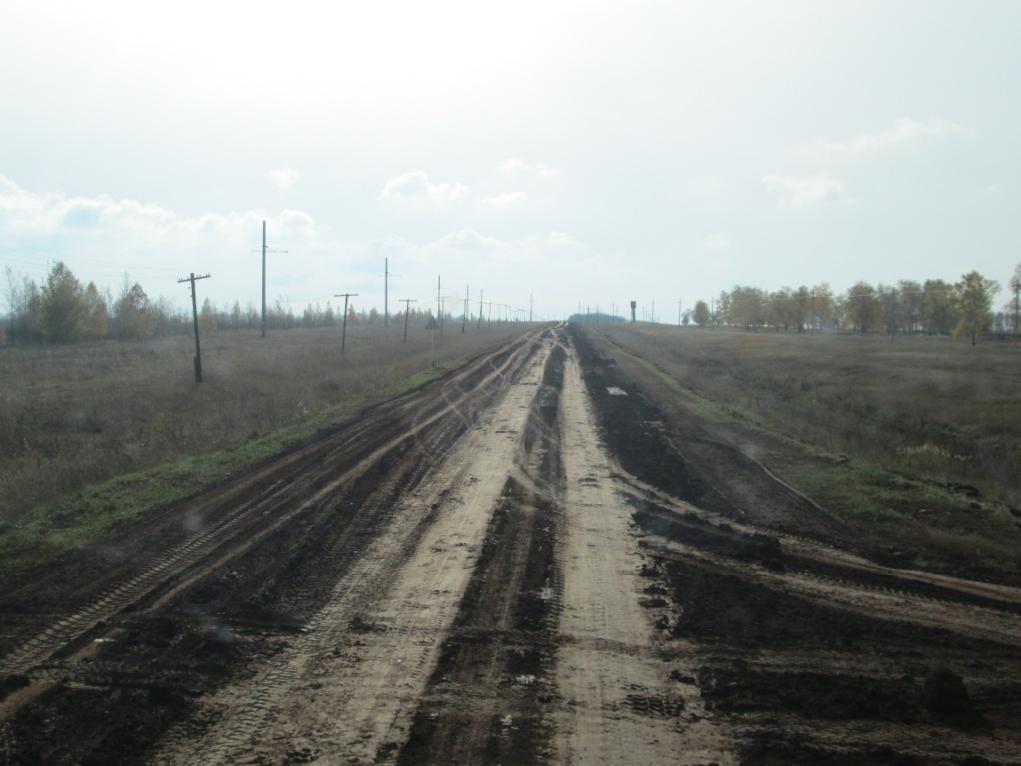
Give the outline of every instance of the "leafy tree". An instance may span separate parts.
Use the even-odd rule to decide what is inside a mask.
[[[1013,275],[1010,280],[1009,289],[1013,293],[1012,300],[1007,303],[1004,307],[1006,311],[1011,316],[1010,325],[1016,335],[1020,331],[1019,324],[1021,324],[1021,298],[1018,297],[1021,292],[1021,263],[1016,265]]]
[[[216,331],[217,327],[217,320],[215,308],[208,297],[203,302],[202,306],[199,312],[198,320],[200,332],[204,335],[209,335]]]
[[[803,332],[806,325],[812,321],[812,294],[808,287],[804,286],[800,286],[791,296],[791,323],[796,326],[799,332]]]
[[[8,335],[12,343],[40,342],[44,338],[42,318],[42,294],[34,281],[22,275],[16,276],[12,269],[7,265],[6,270],[7,287],[4,292],[9,309],[8,320]]]
[[[866,282],[860,281],[847,291],[845,306],[846,320],[850,322],[854,330],[863,333],[867,332],[879,322],[880,310],[877,300],[875,287]]]
[[[72,342],[80,339],[84,333],[86,312],[84,294],[81,284],[67,266],[61,262],[57,262],[52,268],[42,289],[42,322],[46,338],[49,342]]]
[[[83,295],[84,311],[84,337],[93,340],[105,338],[108,333],[109,316],[108,305],[105,297],[99,290],[94,282],[90,282],[86,288]]]
[[[975,270],[963,276],[957,286],[957,296],[960,320],[954,334],[968,334],[971,338],[972,346],[976,345],[977,334],[985,330],[990,322],[993,296],[1001,289],[995,280],[986,279]]]
[[[731,295],[724,290],[720,292],[716,305],[717,321],[726,324],[733,323],[732,313],[732,304]]]
[[[695,306],[693,317],[695,322],[701,327],[705,327],[710,322],[710,313],[709,308],[705,301],[699,299]]]
[[[942,280],[926,280],[922,288],[921,319],[926,332],[930,334],[950,334],[959,322],[956,300],[956,292],[954,286]]]
[[[922,324],[922,305],[923,291],[921,283],[911,280],[901,280],[897,283],[896,306],[896,319],[897,329],[907,333],[915,332]]]
[[[837,316],[836,305],[833,293],[829,285],[825,281],[812,288],[810,299],[810,324],[816,329],[835,322]]]
[[[789,287],[784,287],[779,290],[769,294],[766,310],[767,321],[776,329],[782,329],[785,331],[790,328],[792,307],[791,304],[791,292]]]
[[[129,287],[126,279],[120,296],[115,307],[119,335],[123,338],[144,339],[152,336],[155,322],[154,312],[150,300],[141,285],[136,282]]]
[[[728,313],[724,316],[730,324],[743,326],[747,329],[763,325],[766,321],[765,300],[762,292],[759,288],[735,286],[730,294],[728,304]]]

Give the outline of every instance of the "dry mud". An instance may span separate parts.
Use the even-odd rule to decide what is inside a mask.
[[[843,525],[703,431],[673,422],[582,333],[563,327],[532,332],[430,384],[366,411],[242,476],[119,530],[101,549],[72,557],[30,582],[5,584],[0,641],[0,764],[215,763],[940,764],[1021,763],[1021,593],[1012,587],[896,567],[857,548]]]

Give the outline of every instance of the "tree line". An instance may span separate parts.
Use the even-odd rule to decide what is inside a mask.
[[[109,288],[98,288],[94,281],[84,285],[64,263],[58,261],[51,268],[44,282],[40,284],[7,268],[4,295],[9,307],[5,322],[0,325],[0,344],[67,343],[108,339],[143,339],[190,333],[193,329],[190,311],[177,308],[165,297],[151,298],[138,282],[126,278],[116,296]],[[250,302],[243,306],[238,301],[218,307],[207,298],[201,305],[198,318],[201,332],[206,334],[219,330],[257,329],[261,323],[261,310]],[[267,326],[271,329],[335,326],[341,321],[342,310],[335,311],[330,301],[325,306],[309,303],[299,315],[279,297],[273,305],[267,305]],[[382,315],[376,308],[357,310],[353,305],[348,308],[348,322],[382,322]],[[433,315],[427,311],[411,308],[409,318],[417,320]]]
[[[842,293],[835,293],[827,283],[768,291],[759,288],[739,285],[709,301],[700,300],[682,317],[685,324],[733,326],[749,330],[768,329],[779,331],[845,331],[859,333],[915,333],[968,336],[974,343],[977,336],[987,331],[1017,332],[1016,289],[1021,281],[1021,263],[1010,282],[1011,299],[998,311],[993,311],[993,301],[1000,288],[999,284],[975,271],[965,274],[955,283],[933,278],[924,281],[902,280],[893,285],[874,285],[861,280]]]

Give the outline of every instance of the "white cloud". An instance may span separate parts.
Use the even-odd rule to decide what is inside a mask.
[[[381,193],[381,199],[390,202],[419,206],[429,205],[442,206],[462,199],[468,195],[468,187],[460,183],[433,183],[426,172],[421,170],[408,172],[387,181]]]
[[[107,195],[71,196],[56,192],[33,192],[22,188],[0,175],[0,239],[10,239],[28,246],[44,245],[53,258],[68,255],[103,255],[104,261],[117,259],[119,253],[125,255],[125,266],[140,255],[161,257],[183,252],[203,252],[217,248],[242,252],[258,239],[262,221],[266,220],[276,237],[318,241],[321,235],[315,219],[303,210],[285,210],[276,216],[256,210],[186,216],[166,208],[128,198],[115,199]]]
[[[897,119],[889,128],[878,132],[863,134],[846,141],[817,141],[795,148],[794,153],[797,157],[818,162],[862,158],[867,156],[908,147],[929,139],[941,139],[964,133],[966,129],[958,124],[939,117],[931,117],[921,120],[906,118]]]
[[[288,168],[281,168],[279,169],[271,170],[268,175],[273,184],[281,191],[286,191],[294,187],[300,179],[300,173],[294,169]]]
[[[582,243],[573,236],[564,232],[555,231],[546,236],[546,245],[559,248],[577,248],[582,247]]]
[[[729,234],[725,232],[715,232],[704,237],[702,241],[703,246],[711,250],[722,250],[729,249],[732,245],[732,240]]]
[[[763,176],[763,182],[767,190],[778,196],[781,206],[796,208],[813,206],[846,198],[846,188],[842,182],[824,173],[803,176],[775,174]]]
[[[484,206],[495,208],[507,208],[519,206],[523,204],[527,201],[528,197],[527,193],[519,191],[512,191],[508,192],[501,192],[491,196],[483,198],[480,203]]]
[[[518,158],[510,158],[503,163],[500,168],[500,173],[504,175],[513,176],[525,176],[540,179],[551,179],[561,176],[561,171],[557,169],[550,167],[541,162],[528,162]]]

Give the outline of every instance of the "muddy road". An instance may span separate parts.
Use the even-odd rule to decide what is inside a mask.
[[[693,422],[672,418],[590,338],[573,327],[535,330],[425,386],[365,411],[246,474],[119,530],[100,549],[68,559],[30,582],[8,584],[0,602],[0,764],[378,763],[905,764],[1021,763],[1021,591],[1010,585],[894,567],[855,543],[853,531]]]

